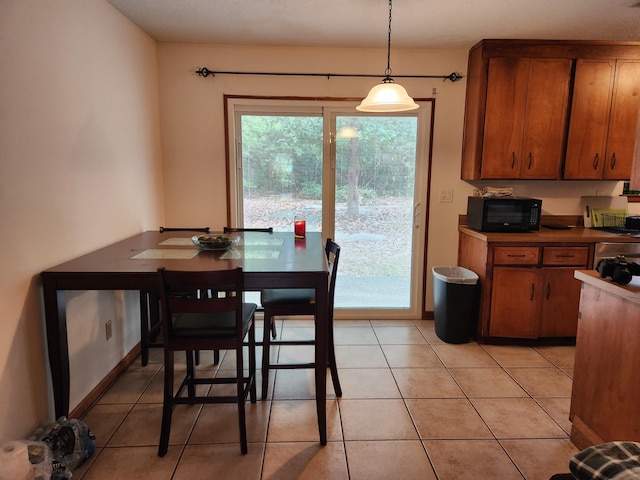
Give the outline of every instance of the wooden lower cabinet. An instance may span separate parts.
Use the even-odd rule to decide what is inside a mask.
[[[588,244],[548,244],[544,243],[512,244],[486,242],[463,233],[460,237],[458,259],[460,266],[470,269],[479,275],[481,287],[480,311],[478,316],[477,339],[481,341],[489,341],[493,339],[514,339],[533,340],[540,339],[576,337],[580,296],[580,282],[574,278],[575,269],[587,269],[593,248]]]
[[[573,278],[576,267],[564,267],[562,268],[543,268],[544,276],[542,296],[542,306],[538,331],[538,337],[576,337],[580,295],[580,283]]]
[[[493,273],[489,335],[496,337],[527,338],[550,337],[568,337],[576,335],[580,288],[580,283],[573,279],[575,267],[563,268],[559,267],[539,268],[495,267]]]

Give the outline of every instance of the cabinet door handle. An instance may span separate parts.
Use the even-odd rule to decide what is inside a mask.
[[[610,168],[612,171],[615,167],[616,163],[616,155],[614,152],[611,159]]]
[[[534,300],[535,292],[535,285],[533,282],[531,285],[531,294],[530,301],[532,301]]]
[[[599,163],[599,155],[600,154],[596,153],[594,159],[593,165],[593,169],[596,170]]]
[[[548,300],[550,298],[551,288],[550,282],[547,283],[547,288],[546,299]]]
[[[533,159],[532,152],[529,152],[529,158],[528,169],[531,169],[532,167]]]
[[[511,168],[513,169],[515,166],[516,161],[516,157],[515,152],[512,152],[512,163]]]

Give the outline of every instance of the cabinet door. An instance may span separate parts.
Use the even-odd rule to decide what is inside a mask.
[[[528,338],[538,338],[538,321],[540,309],[541,287],[541,269],[506,267],[495,267],[493,274],[489,335],[497,337]]]
[[[522,140],[528,80],[529,59],[514,57],[493,57],[489,62],[482,160],[481,178],[518,178],[520,174]]]
[[[581,283],[574,278],[575,267],[555,267],[543,269],[543,282],[541,296],[542,306],[539,327],[539,337],[566,337],[576,336],[581,287]]]
[[[581,60],[576,61],[574,84],[574,89],[565,163],[564,178],[569,179],[602,179],[606,144],[613,86],[615,66],[615,60]]]
[[[604,179],[625,180],[630,178],[631,174],[636,136],[636,127],[640,102],[640,60],[617,60],[616,69],[606,154],[606,161],[604,167]]]
[[[521,156],[520,178],[539,179],[560,179],[566,129],[571,66],[571,59],[531,59],[530,63],[527,100]]]

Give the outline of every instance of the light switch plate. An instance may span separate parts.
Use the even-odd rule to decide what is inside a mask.
[[[451,189],[441,189],[439,193],[439,202],[442,203],[452,203],[453,201],[453,190]]]

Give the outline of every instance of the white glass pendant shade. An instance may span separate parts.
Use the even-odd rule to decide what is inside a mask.
[[[405,88],[398,84],[394,83],[392,79],[386,78],[382,83],[375,86],[370,90],[366,98],[362,100],[361,104],[356,107],[357,111],[370,112],[394,112],[414,110],[420,107],[408,94]]]

